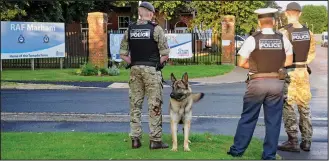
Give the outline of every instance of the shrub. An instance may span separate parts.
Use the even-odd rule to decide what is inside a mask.
[[[118,68],[117,67],[114,63],[109,67],[108,71],[108,75],[112,76],[116,76],[120,74],[120,69]]]
[[[85,64],[81,66],[81,67],[77,72],[77,74],[85,76],[90,76],[99,74],[98,73],[98,71],[96,67],[90,63],[85,63]]]

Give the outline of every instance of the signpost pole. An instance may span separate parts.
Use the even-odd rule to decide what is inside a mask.
[[[60,58],[60,68],[62,71],[63,67],[63,58]]]
[[[34,58],[32,58],[31,61],[31,69],[34,70]]]

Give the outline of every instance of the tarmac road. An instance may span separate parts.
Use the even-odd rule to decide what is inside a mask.
[[[117,115],[128,115],[129,110],[128,103],[128,89],[81,89],[79,90],[2,90],[1,101],[2,113],[11,112],[15,113],[30,112],[76,113],[95,114],[104,114],[109,113]],[[245,89],[245,83],[232,83],[207,86],[194,86],[193,91],[206,93],[204,99],[195,105],[193,111],[193,116],[201,116],[201,118],[194,118],[192,125],[192,132],[197,133],[209,132],[215,134],[234,135],[236,128],[242,109],[242,99]],[[36,132],[57,131],[74,131],[97,132],[129,132],[129,122],[66,122],[65,120],[59,122],[49,121],[45,122],[35,121],[1,121],[1,127],[3,131],[32,131]],[[296,157],[300,159],[326,159],[327,157],[327,110],[327,96],[316,88],[312,88],[313,98],[311,103],[314,132],[312,151],[308,153],[302,152],[301,155],[295,156],[290,153],[278,152],[286,159],[296,159]],[[264,120],[260,118],[254,134],[254,136],[263,139],[265,133]],[[164,88],[164,97],[163,114],[168,116],[168,103],[170,88]],[[280,141],[285,141],[287,137],[282,124]],[[163,127],[165,133],[170,133],[170,128],[168,122],[164,122]],[[147,114],[147,102],[144,100],[143,114]],[[143,124],[144,131],[148,133],[148,125],[147,120]],[[262,111],[260,117],[264,116]]]
[[[129,112],[128,101],[128,89],[81,89],[79,90],[1,90],[1,114],[8,113],[21,113],[27,112],[38,113],[42,112],[65,113],[80,113],[100,115],[109,113],[122,116],[127,116]],[[208,132],[216,134],[235,135],[236,126],[242,110],[242,99],[246,86],[244,83],[232,83],[226,84],[200,86],[192,86],[194,92],[204,92],[205,96],[203,100],[195,105],[193,109],[193,115],[198,117],[193,118],[191,132],[195,133]],[[312,148],[312,152],[301,152],[300,154],[277,151],[285,159],[328,159],[328,154],[327,147],[328,143],[327,134],[328,129],[327,118],[327,53],[327,48],[322,48],[317,45],[317,55],[315,60],[310,66],[312,70],[311,80],[312,94],[311,106],[314,134]],[[58,121],[19,121],[7,120],[2,117],[1,124],[1,130],[5,132],[10,131],[33,131],[37,132],[56,131],[75,131],[98,132],[129,132],[129,124],[127,121],[119,122],[81,122],[83,118],[79,121],[74,122]],[[264,129],[263,112],[261,112],[254,136],[260,138],[264,138]],[[168,103],[170,88],[164,88],[164,97],[163,114],[168,116]],[[282,124],[280,138],[280,142],[285,141],[287,137]],[[170,131],[168,122],[164,122],[163,127],[165,133],[169,133]],[[143,125],[144,132],[148,132],[147,118]],[[147,114],[147,103],[145,99],[143,110],[143,114]],[[37,116],[30,116],[36,120]]]

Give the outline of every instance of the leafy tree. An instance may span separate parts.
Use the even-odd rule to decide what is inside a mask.
[[[149,1],[155,8],[157,10],[165,15],[165,19],[169,20],[178,15],[178,14],[181,9],[185,9],[187,6],[185,1]],[[131,16],[133,21],[137,20],[138,12],[137,10],[138,6],[138,1],[118,1],[113,4],[118,7],[131,7]]]
[[[1,19],[1,21],[5,21],[14,20],[12,19],[20,20],[22,17],[27,15],[26,11],[24,10],[24,6],[26,6],[29,4],[26,2],[22,2],[22,1],[15,3],[10,3],[6,1],[0,1]]]
[[[192,22],[192,26],[200,28],[201,23],[203,29],[208,29],[212,28],[216,32],[220,32],[222,16],[227,15],[234,15],[236,18],[236,27],[238,33],[249,33],[251,29],[257,27],[257,16],[254,12],[256,9],[266,7],[266,3],[262,1],[194,1],[189,5],[197,10],[197,15]]]
[[[53,1],[43,1],[23,0],[20,1],[0,1],[1,16],[1,20],[24,21],[33,21],[46,22],[44,21],[53,22],[67,22],[69,23],[73,21],[81,22],[85,22],[87,17],[88,12],[98,11],[103,12],[110,12],[113,6],[113,2],[104,0],[92,1],[75,1],[71,0]]]
[[[312,31],[312,27],[311,24],[313,24],[314,33],[320,33],[324,31],[327,31],[328,23],[328,17],[327,12],[328,12],[326,7],[322,5],[321,6],[309,5],[304,5],[302,9],[302,14],[300,18],[301,23],[308,24],[308,29],[309,27]]]

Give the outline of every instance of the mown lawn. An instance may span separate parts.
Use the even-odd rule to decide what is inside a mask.
[[[142,142],[142,148],[138,149],[131,149],[131,142],[127,133],[94,133],[72,132],[49,132],[45,133],[27,132],[2,132],[1,137],[1,158],[4,159],[56,159],[92,159],[97,160],[120,159],[205,159],[228,160],[236,159],[251,160],[257,160],[261,159],[262,147],[262,142],[258,139],[253,139],[244,156],[236,158],[230,156],[226,153],[233,142],[233,137],[229,136],[205,134],[193,134],[189,137],[191,142],[190,146],[191,152],[183,152],[183,136],[178,134],[178,152],[174,152],[170,151],[171,145],[171,136],[167,134],[163,135],[163,140],[170,145],[170,149],[154,150],[149,150],[148,147],[149,144],[148,135],[144,134]]]
[[[127,82],[129,78],[129,74],[130,70],[120,69],[120,75],[116,76],[79,76],[75,74],[77,69],[62,69],[64,70],[56,69],[39,69],[33,71],[29,69],[23,70],[9,70],[4,69],[1,75],[1,81],[16,80],[22,80],[45,81],[73,81],[90,82],[94,81],[105,82]],[[173,66],[167,65],[163,70],[163,75],[165,80],[170,80],[170,73],[175,73],[176,78],[180,78],[184,72],[187,72],[190,78],[210,77],[211,76],[222,75],[231,71],[234,69],[234,65],[199,65],[179,66],[177,65]]]

